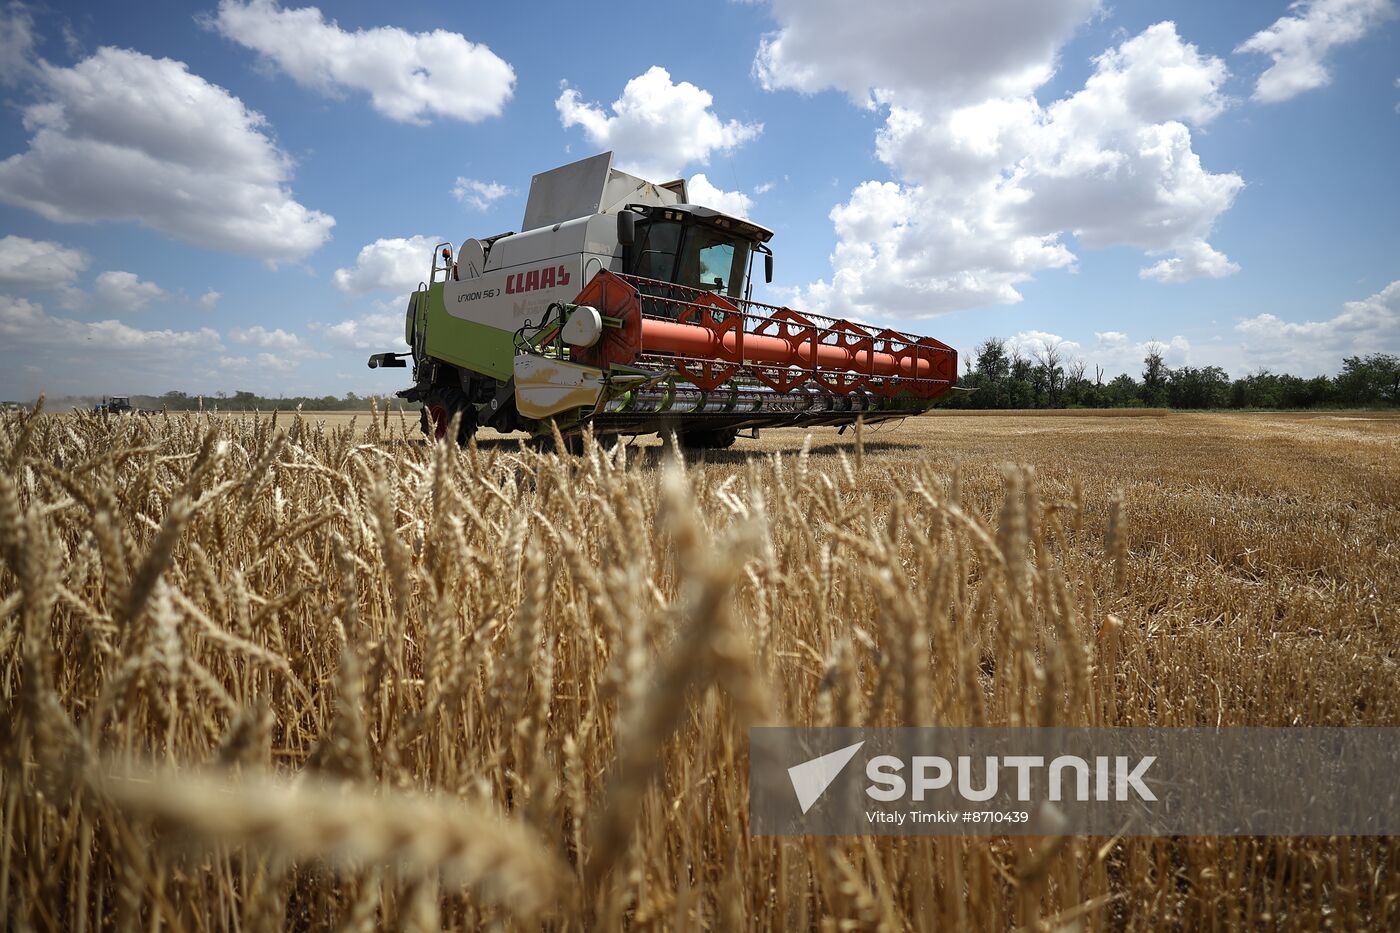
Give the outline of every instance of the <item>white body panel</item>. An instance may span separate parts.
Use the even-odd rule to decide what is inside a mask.
[[[612,152],[606,152],[533,176],[521,230],[528,231],[599,213],[615,212],[631,202],[665,206],[684,202],[687,194],[684,180],[656,184],[612,168]]]
[[[498,240],[491,249],[482,275],[445,282],[443,300],[449,315],[513,333],[528,321],[539,324],[550,302],[571,302],[598,270],[621,271],[621,249],[616,240],[616,216],[599,214]]]

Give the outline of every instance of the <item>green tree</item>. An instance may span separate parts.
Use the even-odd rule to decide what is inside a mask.
[[[1169,370],[1165,363],[1163,353],[1165,348],[1155,341],[1148,344],[1140,390],[1140,397],[1145,405],[1152,407],[1164,406],[1167,402],[1167,382]]]
[[[1033,408],[1036,404],[1036,368],[1033,362],[1024,356],[1017,350],[1013,350],[1010,363],[1010,369],[1007,381],[1007,403],[1005,407],[1012,408]]]
[[[1282,389],[1277,376],[1264,368],[1244,378],[1243,403],[1241,407],[1254,408],[1278,408],[1282,400]]]
[[[1400,356],[1383,353],[1375,353],[1364,356],[1355,356],[1344,358],[1341,371],[1335,382],[1337,394],[1342,401],[1355,404],[1400,403]]]
[[[1062,403],[1060,398],[1064,382],[1063,355],[1060,341],[1044,342],[1041,349],[1036,356],[1036,369],[1037,399],[1047,407],[1059,407]]]
[[[1109,407],[1132,407],[1141,405],[1141,388],[1134,378],[1127,374],[1120,374],[1108,383],[1104,390]]]
[[[963,381],[964,386],[976,390],[973,394],[965,397],[967,407],[991,409],[1008,407],[1008,391],[1007,382],[1010,371],[1010,361],[1004,341],[999,338],[990,337],[977,347],[973,358],[969,360],[969,374]]]
[[[1198,368],[1186,366],[1167,372],[1167,391],[1168,401],[1172,408],[1191,409],[1225,408],[1229,403],[1231,386],[1228,374],[1220,367],[1208,367]]]

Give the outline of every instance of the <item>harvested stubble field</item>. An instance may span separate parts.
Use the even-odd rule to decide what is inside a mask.
[[[677,468],[654,446],[559,457],[496,440],[463,451],[420,443],[408,418],[171,417],[3,416],[0,427],[0,689],[4,696],[0,911],[10,928],[47,930],[446,927],[858,929],[1249,927],[1375,929],[1400,927],[1400,847],[1394,839],[756,838],[746,834],[746,730],[750,724],[1400,725],[1400,418],[1361,413],[1305,416],[929,417],[861,437],[775,432]]]

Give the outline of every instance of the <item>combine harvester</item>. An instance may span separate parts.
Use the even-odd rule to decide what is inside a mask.
[[[753,263],[761,254],[766,282],[772,280],[771,230],[687,201],[685,181],[654,184],[613,169],[609,152],[534,176],[521,232],[464,241],[454,255],[448,242],[434,248],[430,276],[410,298],[404,323],[408,352],[374,354],[369,367],[413,367],[414,386],[396,394],[422,404],[423,431],[441,440],[459,412],[458,443],[465,443],[479,427],[549,436],[552,422],[569,439],[590,425],[597,437],[672,433],[685,447],[728,448],[740,432],[783,426],[839,426],[886,421],[923,413],[955,385],[956,351],[935,339],[812,315],[751,301]]]

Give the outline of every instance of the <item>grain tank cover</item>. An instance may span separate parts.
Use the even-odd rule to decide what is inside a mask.
[[[595,214],[615,211],[630,203],[670,206],[686,200],[685,182],[680,180],[658,185],[612,168],[613,152],[607,152],[533,176],[521,230],[528,231]]]

